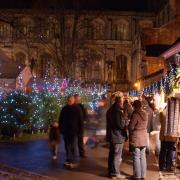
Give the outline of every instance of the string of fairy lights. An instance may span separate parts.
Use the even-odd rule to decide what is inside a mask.
[[[180,75],[180,63],[178,60],[177,64],[170,65],[171,67],[171,68],[170,72],[167,72],[165,76],[166,77],[160,77],[162,78],[158,81],[155,81],[154,83],[146,87],[140,92],[136,90],[132,90],[129,92],[130,96],[138,96],[142,94],[146,95],[147,96],[154,95],[152,94],[163,92],[168,95],[170,95],[172,92],[174,88],[176,88],[180,87],[180,79],[179,81]]]
[[[57,120],[61,108],[66,102],[66,98],[71,95],[78,94],[81,96],[84,102],[91,110],[95,110],[98,105],[96,102],[97,100],[102,98],[103,95],[107,93],[107,86],[101,86],[96,84],[88,85],[84,87],[81,86],[81,82],[79,81],[67,79],[62,79],[58,78],[57,71],[58,70],[54,69],[54,78],[50,80],[50,70],[51,69],[47,68],[43,82],[40,84],[38,79],[35,75],[32,79],[32,83],[31,87],[32,89],[31,93],[25,92],[24,87],[23,78],[21,72],[17,80],[18,85],[18,89],[13,89],[7,92],[0,91],[2,94],[0,100],[0,126],[9,126],[17,128],[23,128],[27,129],[36,130],[41,129],[49,125],[51,121]],[[50,63],[46,66],[50,67]]]
[[[101,86],[97,84],[85,85],[82,86],[80,81],[73,80],[65,78],[63,79],[58,78],[57,69],[54,69],[54,78],[50,80],[50,65],[48,62],[47,66],[45,76],[42,84],[39,84],[38,79],[35,75],[32,79],[32,92],[28,93],[24,92],[24,87],[23,78],[21,72],[17,80],[18,85],[18,89],[13,89],[8,92],[3,92],[3,88],[0,87],[0,126],[4,126],[9,125],[19,128],[20,127],[34,129],[40,129],[48,125],[50,121],[58,119],[60,109],[66,102],[66,98],[71,95],[78,94],[83,97],[84,103],[89,106],[92,111],[96,110],[98,106],[97,100],[102,98],[106,94],[108,90],[107,86]],[[162,91],[167,94],[171,93],[172,89],[175,87],[179,87],[180,85],[179,76],[180,78],[180,62],[179,62],[171,67],[171,71],[167,73],[165,77],[162,77],[160,81],[156,81],[151,85],[143,89],[142,93],[145,95],[149,95],[154,94]],[[131,91],[130,94],[137,94],[137,91]]]

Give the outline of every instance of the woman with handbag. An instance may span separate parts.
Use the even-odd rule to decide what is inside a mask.
[[[130,139],[130,143],[132,147],[133,161],[133,169],[134,179],[145,179],[146,177],[147,164],[146,161],[146,155],[147,137],[148,139],[147,132],[148,116],[146,112],[143,110],[142,109],[142,105],[140,100],[135,100],[133,104],[134,109],[129,126]]]

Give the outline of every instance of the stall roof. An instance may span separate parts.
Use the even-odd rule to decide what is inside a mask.
[[[180,37],[171,45],[172,48],[175,44],[176,46],[179,42],[180,44]]]
[[[162,75],[164,71],[164,69],[160,69],[160,70],[146,76],[143,78],[147,79],[160,75]]]
[[[174,55],[175,54],[180,52],[180,36],[171,46],[160,54],[160,56],[164,57],[166,59]]]

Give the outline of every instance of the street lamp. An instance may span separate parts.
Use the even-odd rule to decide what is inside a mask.
[[[135,89],[139,91],[140,89],[140,81],[138,81],[134,83],[134,87],[137,88]]]
[[[138,83],[136,83],[138,82],[134,83],[134,87],[138,88],[136,87],[138,87]]]

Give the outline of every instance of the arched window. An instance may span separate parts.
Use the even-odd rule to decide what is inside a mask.
[[[33,33],[34,29],[34,22],[32,18],[27,17],[23,17],[21,18],[16,18],[15,25],[16,23],[16,28],[14,30],[14,38],[18,38],[16,39],[23,38],[33,38],[34,32]]]
[[[105,25],[104,21],[100,19],[96,19],[93,23],[93,39],[98,40],[104,39],[105,37]]]
[[[0,38],[11,38],[12,36],[12,28],[10,24],[4,23],[0,23]]]
[[[94,81],[98,81],[101,80],[101,72],[100,61],[98,60],[97,59],[93,67],[93,79]]]
[[[96,24],[94,28],[94,39],[103,39],[104,36],[103,27],[101,24]]]
[[[121,20],[121,21],[116,22],[113,26],[113,37],[114,35],[113,39],[122,40],[128,40],[129,28],[128,22],[124,21]]]
[[[127,80],[128,79],[127,64],[127,57],[123,55],[121,55],[117,57],[116,60],[117,74],[117,80]]]
[[[26,55],[22,52],[18,52],[15,56],[15,60],[18,64],[25,65],[26,63]]]
[[[118,25],[117,28],[117,39],[124,40],[128,39],[127,38],[127,25],[126,25],[122,23]]]

